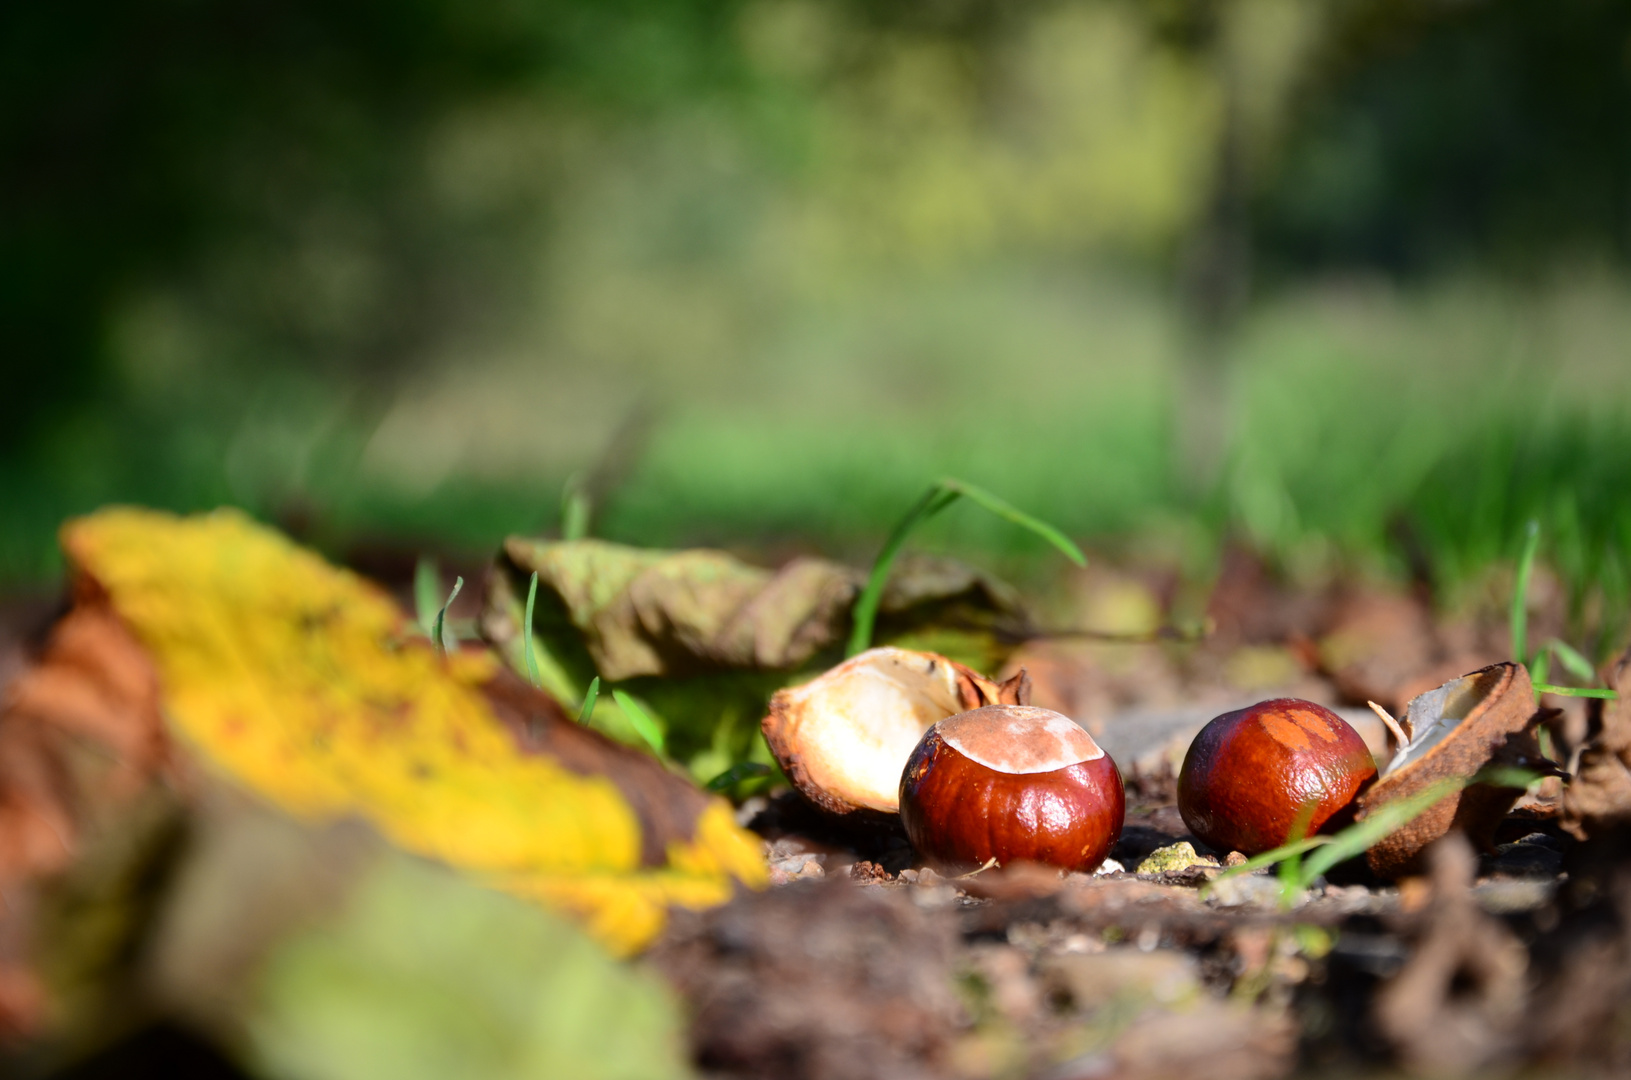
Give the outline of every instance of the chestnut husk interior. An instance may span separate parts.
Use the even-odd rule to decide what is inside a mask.
[[[858,825],[880,825],[892,822],[899,805],[868,805],[862,796],[832,777],[832,768],[813,761],[812,757],[832,757],[832,747],[823,755],[810,755],[800,743],[823,723],[823,691],[867,664],[879,664],[892,657],[914,662],[923,670],[920,677],[897,665],[896,671],[905,680],[921,677],[922,684],[905,690],[931,695],[930,680],[947,679],[946,706],[920,717],[913,744],[935,723],[955,714],[993,704],[1029,705],[1032,679],[1024,669],[1000,683],[938,653],[881,647],[859,653],[807,683],[775,692],[760,728],[773,755],[795,789],[816,807],[831,815],[846,818]],[[907,748],[892,766],[880,765],[879,770],[898,778],[911,751]],[[880,723],[901,723],[902,717],[886,717]],[[891,793],[898,799],[898,789],[891,783]]]

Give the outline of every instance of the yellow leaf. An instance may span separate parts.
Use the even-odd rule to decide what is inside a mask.
[[[492,654],[465,651],[442,661],[384,592],[232,510],[189,518],[116,507],[66,525],[63,544],[78,570],[106,592],[113,608],[150,653],[162,681],[167,722],[180,739],[222,772],[291,812],[309,819],[361,815],[403,849],[443,860],[507,890],[573,911],[609,946],[623,953],[639,949],[661,930],[667,905],[708,906],[727,900],[735,881],[760,888],[766,877],[756,842],[733,823],[727,803],[712,799],[696,819],[690,839],[667,840],[667,865],[642,865],[642,820],[610,777],[569,770],[549,755],[521,753],[481,690],[500,673]]]

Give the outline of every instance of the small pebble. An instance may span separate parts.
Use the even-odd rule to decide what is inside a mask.
[[[1188,840],[1155,849],[1138,865],[1136,873],[1141,876],[1154,875],[1184,870],[1194,866],[1217,867],[1218,863],[1214,857],[1199,855]]]

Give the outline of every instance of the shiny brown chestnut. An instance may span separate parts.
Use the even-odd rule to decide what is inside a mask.
[[[1188,749],[1178,780],[1178,805],[1182,819],[1195,836],[1214,849],[1254,855],[1288,843],[1298,830],[1310,835],[1327,826],[1337,827],[1353,817],[1353,799],[1377,777],[1376,762],[1360,735],[1336,714],[1318,704],[1298,699],[1274,699],[1216,717],[1201,730]]]
[[[1083,729],[1062,714],[1037,707],[996,704],[959,714],[936,723],[914,749],[900,780],[900,818],[914,847],[930,862],[947,869],[973,869],[994,860],[998,865],[1030,860],[1074,871],[1089,871],[1104,861],[1121,832],[1125,811],[1123,783],[1113,761]]]

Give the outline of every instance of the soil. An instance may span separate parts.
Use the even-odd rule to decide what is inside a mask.
[[[1220,877],[1240,856],[1209,849],[1188,832],[1176,809],[1173,776],[1192,735],[1213,715],[1266,697],[1299,695],[1336,708],[1384,759],[1390,746],[1367,700],[1393,709],[1441,681],[1502,658],[1504,628],[1489,620],[1448,620],[1406,592],[1343,584],[1293,591],[1235,554],[1211,599],[1211,635],[1199,644],[1060,636],[1024,644],[1001,675],[1030,672],[1035,702],[1075,716],[1120,763],[1128,788],[1127,820],[1109,861],[1089,875],[1020,865],[946,878],[920,861],[897,822],[878,819],[847,825],[785,789],[741,804],[737,819],[763,838],[773,886],[704,912],[677,911],[666,933],[641,961],[676,987],[686,1007],[693,1063],[702,1076],[837,1080],[959,1078],[1256,1080],[1287,1076],[1626,1075],[1631,1055],[1631,831],[1605,825],[1582,842],[1564,828],[1559,783],[1550,780],[1507,815],[1489,851],[1477,852],[1454,834],[1432,849],[1425,874],[1395,882],[1375,879],[1359,860],[1339,866],[1294,897],[1267,871]],[[57,609],[38,598],[0,608],[0,683],[16,672]],[[1549,727],[1556,756],[1571,766],[1593,730],[1584,706],[1558,700],[1564,711]],[[139,1037],[183,1055],[214,1053],[162,1027]],[[115,1052],[149,1070],[168,1058],[126,1041]],[[1558,612],[1539,611],[1535,636],[1562,622]],[[1088,608],[1102,579],[1073,583]],[[223,1059],[210,1075],[233,1075]]]
[[[1510,811],[1488,851],[1476,852],[1455,833],[1431,849],[1425,874],[1395,882],[1376,879],[1359,859],[1334,868],[1303,894],[1288,898],[1268,870],[1217,880],[1238,855],[1210,850],[1187,830],[1176,808],[1173,776],[1192,735],[1213,715],[1268,696],[1299,695],[1339,709],[1385,761],[1391,747],[1367,700],[1398,711],[1415,694],[1503,657],[1504,627],[1492,619],[1448,620],[1412,594],[1340,584],[1314,593],[1290,591],[1236,556],[1212,598],[1213,634],[1198,647],[1059,639],[1027,643],[1002,674],[1027,668],[1035,681],[1034,701],[1076,716],[1120,762],[1129,788],[1127,822],[1108,862],[1090,876],[1022,865],[946,879],[920,861],[901,830],[889,822],[843,825],[790,791],[748,801],[738,819],[764,838],[774,887],[677,922],[648,959],[682,991],[691,1010],[694,1060],[708,1077],[866,1078],[871,1077],[1266,1078],[1292,1076],[1622,1075],[1631,1061],[1631,860],[1631,843],[1611,831],[1582,844],[1560,826],[1560,783],[1549,780]],[[1565,711],[1550,724],[1555,754],[1567,765],[1587,736],[1586,708],[1577,701],[1547,700]],[[1162,871],[1144,861],[1185,842],[1195,854]]]

